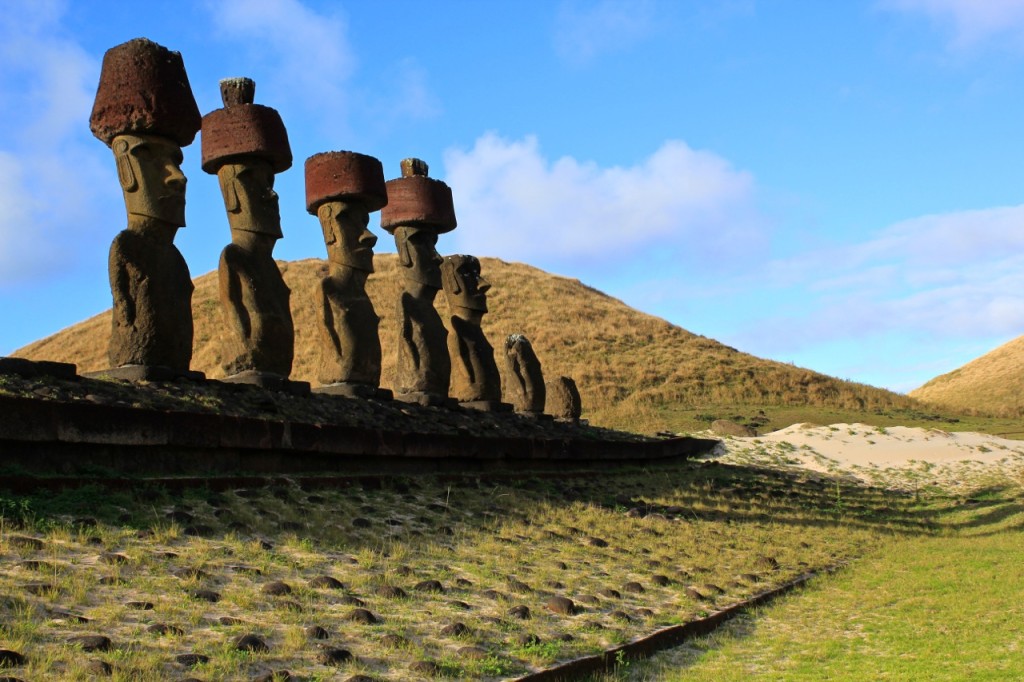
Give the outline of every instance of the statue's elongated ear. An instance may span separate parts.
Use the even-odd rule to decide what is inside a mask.
[[[446,292],[457,295],[462,291],[456,271],[455,261],[445,258],[441,266],[443,281],[443,286]]]
[[[336,228],[332,221],[333,215],[333,207],[328,203],[324,203],[318,209],[317,214],[321,224],[325,240],[325,244],[329,245],[337,242]]]
[[[400,227],[395,231],[396,241],[396,245],[398,252],[400,265],[404,267],[411,267],[413,263],[408,242],[409,232],[406,228]]]
[[[233,213],[240,210],[240,203],[237,186],[238,182],[237,178],[233,170],[229,170],[230,178],[222,178],[221,187],[226,210]]]
[[[122,139],[115,142],[113,146],[115,157],[119,181],[124,191],[133,192],[138,189],[138,181],[132,163],[129,150],[130,146],[128,142]]]

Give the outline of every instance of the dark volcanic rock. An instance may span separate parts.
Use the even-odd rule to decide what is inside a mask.
[[[316,577],[309,581],[309,586],[313,588],[326,589],[344,589],[344,584],[340,581],[330,576],[324,575]]]
[[[163,623],[155,623],[148,626],[146,629],[147,633],[158,635],[177,635],[179,636],[184,634],[184,630],[175,626],[170,625]]]
[[[256,635],[252,634],[247,634],[239,637],[233,642],[233,648],[239,651],[261,652],[265,652],[269,651],[269,647],[263,639]]]
[[[404,590],[396,586],[386,585],[381,585],[375,591],[376,595],[384,598],[397,599],[406,598],[407,594]]]
[[[205,655],[193,653],[186,653],[175,656],[175,661],[179,664],[186,667],[193,667],[202,664],[209,662],[209,657]]]
[[[547,609],[555,613],[563,615],[573,615],[577,612],[577,608],[572,600],[568,598],[560,596],[552,596],[547,601],[545,605]]]
[[[274,596],[281,596],[289,594],[292,592],[292,588],[286,583],[282,581],[274,581],[264,584],[261,588],[261,592],[267,595]]]
[[[330,638],[329,632],[321,626],[310,626],[305,629],[305,633],[307,637],[318,640]]]
[[[345,649],[335,648],[326,648],[319,651],[316,656],[316,662],[322,665],[337,666],[342,664],[352,659],[352,653]]]
[[[382,645],[390,648],[402,648],[406,647],[411,643],[407,639],[401,636],[393,634],[386,634],[381,637],[380,642]]]
[[[110,676],[113,672],[112,666],[107,662],[97,659],[90,659],[85,665],[85,669],[89,674],[99,676]]]
[[[87,652],[98,651],[108,651],[112,645],[111,641],[108,637],[101,635],[81,635],[72,637],[67,640],[69,644],[79,646],[82,650]]]
[[[444,591],[443,585],[437,580],[425,580],[414,585],[413,589],[420,592],[439,593],[443,593]]]
[[[370,625],[378,623],[379,619],[374,614],[368,610],[363,608],[355,608],[344,617],[347,621]]]
[[[457,637],[465,635],[470,632],[469,628],[462,622],[455,622],[441,629],[440,634],[444,636],[448,636]]]
[[[12,650],[0,649],[0,666],[17,666],[24,665],[26,658],[20,653]]]
[[[432,677],[436,676],[441,673],[441,668],[435,663],[426,660],[414,662],[410,667],[410,670],[421,675]]]
[[[221,597],[220,594],[212,590],[202,589],[191,591],[187,594],[194,599],[214,603],[219,601]]]
[[[638,582],[627,582],[623,587],[623,591],[627,592],[640,594],[646,592],[642,585]]]

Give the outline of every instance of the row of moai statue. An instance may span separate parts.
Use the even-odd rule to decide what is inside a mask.
[[[289,290],[272,255],[282,230],[274,178],[293,164],[286,129],[276,109],[254,103],[255,85],[249,78],[221,80],[222,108],[200,116],[180,55],[142,37],[114,47],[106,52],[90,123],[92,133],[112,149],[128,215],[128,226],[112,242],[109,263],[113,307],[108,376],[137,380],[202,379],[204,375],[190,370],[193,336],[191,301],[193,287],[187,264],[173,242],[178,229],[184,226],[186,178],[181,170],[182,150],[202,131],[202,170],[218,177],[232,237],[219,261],[219,293],[230,339],[225,361],[226,381],[255,384],[277,390],[309,391],[308,383],[289,381],[295,351]],[[572,420],[580,416],[579,394],[571,379],[561,377],[546,388],[539,361],[526,337],[512,334],[505,343],[511,405],[502,401],[502,387],[492,348],[481,328],[490,284],[481,276],[479,259],[464,254],[441,258],[436,249],[439,236],[457,227],[451,190],[444,182],[429,177],[427,164],[415,158],[401,161],[401,176],[387,182],[378,159],[350,151],[317,153],[305,161],[306,209],[320,221],[328,254],[328,272],[316,290],[322,345],[318,392],[366,398],[395,399],[427,405],[461,405],[483,410],[511,410],[539,416],[546,412]],[[381,226],[394,236],[404,285],[396,311],[400,325],[394,393],[380,388],[381,366],[379,319],[365,289],[377,238],[368,230],[369,214],[381,210]],[[444,288],[451,313],[449,333],[434,305],[435,295]]]

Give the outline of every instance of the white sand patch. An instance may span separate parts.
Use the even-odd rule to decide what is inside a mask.
[[[835,424],[828,426],[797,424],[775,432],[755,437],[724,437],[722,446],[714,457],[728,463],[779,466],[804,469],[832,474],[853,476],[867,483],[905,489],[915,489],[935,485],[953,490],[964,490],[1003,483],[1024,481],[1024,441],[1010,440],[986,434],[906,427],[875,427],[863,424]]]

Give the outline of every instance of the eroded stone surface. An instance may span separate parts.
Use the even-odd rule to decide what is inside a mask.
[[[581,414],[581,402],[579,392],[574,380],[568,377],[561,376],[546,384],[546,406],[545,411],[558,419],[570,421],[578,421]]]
[[[399,335],[396,352],[395,398],[427,404],[445,404],[448,395],[451,367],[446,341],[447,331],[433,304],[435,296],[442,286],[440,267],[442,260],[436,249],[438,235],[456,227],[450,189],[442,182],[428,178],[426,164],[416,159],[406,159],[402,164],[403,177],[387,182],[388,204],[382,211],[382,226],[394,235],[402,274],[403,289],[398,302]]]
[[[505,360],[510,380],[506,388],[506,392],[516,412],[539,415],[544,413],[546,398],[546,389],[541,365],[528,338],[521,334],[512,334],[507,337],[505,343]]]
[[[187,373],[191,358],[193,328],[191,310],[192,283],[188,268],[173,242],[177,230],[184,225],[185,177],[181,170],[181,147],[190,144],[199,128],[198,111],[180,55],[141,37],[114,47],[106,52],[89,125],[94,134],[112,149],[128,216],[128,227],[114,239],[109,253],[108,270],[113,301],[112,328],[109,355],[111,366],[155,366],[168,368],[172,373]]]
[[[365,290],[366,279],[373,271],[373,248],[378,238],[368,230],[369,214],[387,204],[387,198],[382,166],[376,158],[352,152],[327,152],[310,157],[306,162],[306,184],[307,210],[319,218],[328,254],[328,275],[322,279],[316,293],[321,348],[318,378],[323,385],[340,387],[335,393],[365,397],[388,397],[378,391],[381,371],[381,347],[378,332],[379,318]]]
[[[463,404],[484,401],[501,402],[501,380],[494,358],[494,352],[481,327],[482,318],[487,311],[486,296],[491,284],[481,275],[479,259],[468,255],[453,255],[445,258],[441,266],[443,284],[450,312],[449,324],[451,332],[446,340],[452,368],[451,375],[450,395]]]
[[[220,82],[224,107],[204,116],[202,122],[203,170],[218,176],[233,241],[222,252],[218,269],[221,305],[227,329],[223,367],[228,377],[249,371],[263,372],[286,377],[290,374],[294,355],[294,328],[289,304],[290,292],[273,257],[274,244],[282,237],[278,198],[274,188],[274,175],[291,167],[292,156],[285,128],[276,109],[252,103],[255,87],[250,79],[236,78]]]

